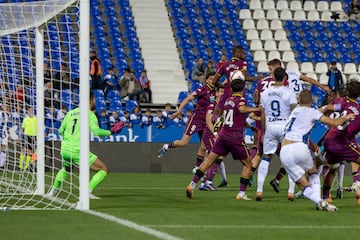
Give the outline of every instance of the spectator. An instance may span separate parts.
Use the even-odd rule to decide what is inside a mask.
[[[53,85],[54,89],[61,90],[62,90],[70,89],[71,84],[70,71],[65,63],[63,63],[62,62],[60,71],[56,74],[55,79],[57,80]]]
[[[100,113],[100,115],[98,119],[99,123],[99,126],[101,129],[110,130],[110,121],[105,109],[102,109]],[[115,117],[116,117],[115,115],[114,119],[115,121]]]
[[[111,116],[109,118],[110,129],[115,126],[115,124],[121,120],[119,116],[119,113],[117,111],[113,111]]]
[[[132,124],[137,124],[142,125],[142,115],[141,110],[139,106],[135,106],[133,109],[133,113],[130,114],[130,120]]]
[[[217,72],[220,68],[227,60],[226,54],[222,54],[220,61],[216,64],[216,70]]]
[[[141,123],[142,121],[142,126],[150,126],[153,122],[153,116],[151,114],[151,110],[148,108],[145,113],[142,117]]]
[[[16,101],[16,102],[18,105],[22,105],[24,104],[25,96],[25,92],[23,86],[19,84],[19,86],[18,84],[14,93],[14,97]]]
[[[101,89],[101,81],[102,83],[101,77],[102,71],[101,67],[101,63],[100,59],[96,56],[96,52],[95,51],[91,51],[90,54],[91,65],[90,70],[90,74],[92,82],[91,85],[91,90],[97,89]]]
[[[192,79],[201,83],[204,84],[205,80],[205,68],[204,59],[200,57],[195,65],[191,75]]]
[[[9,91],[6,83],[0,78],[0,101],[1,99],[3,103],[8,103],[9,101],[9,97],[8,95]]]
[[[146,102],[151,103],[152,101],[152,92],[150,86],[150,80],[149,80],[147,75],[147,71],[145,69],[141,72],[141,76],[138,78],[139,84],[140,86],[142,91],[141,94],[140,102]],[[141,101],[145,98],[147,100],[143,101]]]
[[[133,128],[131,127],[133,126],[131,121],[130,118],[130,113],[127,109],[126,111],[125,109],[124,114],[121,118],[120,116],[120,119],[124,124],[125,127]]]
[[[343,87],[344,83],[342,78],[342,74],[340,70],[336,67],[336,62],[331,62],[329,69],[327,73],[327,76],[329,76],[328,87],[331,89],[329,90],[333,90],[337,91],[338,89]]]
[[[57,109],[61,106],[60,105],[59,92],[54,90],[51,81],[47,80],[45,83],[44,88],[44,106],[48,108],[52,106]]]
[[[169,117],[175,112],[173,111],[172,110],[172,105],[170,103],[166,103],[165,106],[164,110],[162,112],[163,118],[164,116],[164,123],[166,126],[166,127],[173,124],[173,120]]]
[[[51,105],[46,112],[45,115],[45,128],[46,126],[45,132],[45,136],[49,135],[51,133],[55,133],[56,131],[56,113],[53,107]]]
[[[51,71],[50,70],[49,65],[48,63],[44,63],[44,82],[46,82],[51,81],[52,77]]]
[[[353,0],[349,7],[348,12],[349,19],[355,21],[360,21],[360,5],[358,1],[359,0]]]
[[[208,73],[213,72],[215,73],[216,72],[216,68],[214,66],[214,62],[213,60],[209,60],[207,64],[207,67],[205,69],[205,77]]]
[[[104,80],[104,91],[105,95],[109,90],[117,90],[117,92],[120,88],[118,80],[113,68],[108,68],[108,73],[105,75]]]
[[[166,128],[166,126],[165,122],[166,118],[163,115],[163,114],[162,110],[158,109],[160,110],[157,110],[157,112],[156,116],[153,117],[153,123],[156,127],[157,128]]]
[[[138,101],[140,97],[139,97],[141,93],[141,89],[139,84],[138,81],[135,81],[135,75],[134,71],[131,71],[129,77],[124,77],[121,79],[120,86],[122,88],[121,93],[122,98],[125,98],[126,100],[126,97],[131,100],[136,100]]]

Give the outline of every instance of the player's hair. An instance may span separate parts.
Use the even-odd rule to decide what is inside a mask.
[[[269,66],[273,66],[276,65],[281,66],[281,60],[280,60],[276,58],[273,59],[269,61],[268,61],[267,65]]]
[[[244,81],[240,79],[234,79],[233,81],[232,79],[231,85],[232,91],[235,92],[239,92],[243,91],[245,85],[245,81]]]
[[[347,92],[349,97],[353,99],[355,99],[359,97],[360,95],[360,82],[359,80],[355,78],[351,78],[347,83],[346,86]]]
[[[306,89],[304,90],[302,90],[299,95],[299,103],[302,104],[311,104],[313,101],[311,91],[310,91]]]
[[[342,87],[338,89],[338,93],[340,97],[346,97],[348,94],[346,87]]]
[[[215,87],[216,91],[219,91],[221,89],[225,89],[225,86],[221,84],[219,84]]]
[[[233,55],[235,56],[238,51],[244,51],[244,48],[238,45],[236,47],[235,45],[232,51]]]
[[[286,76],[287,79],[287,74],[284,68],[280,67],[279,67],[275,69],[274,72],[274,80],[277,82],[282,82]]]
[[[217,73],[213,71],[209,71],[209,73],[208,71],[205,77],[205,79],[207,79],[211,76],[215,75]]]

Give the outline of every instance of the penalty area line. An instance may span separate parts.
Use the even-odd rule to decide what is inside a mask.
[[[157,230],[151,228],[147,226],[141,225],[138,224],[125,219],[119,218],[112,215],[107,214],[91,210],[84,210],[86,211],[81,211],[83,212],[91,215],[96,216],[109,221],[116,223],[135,230],[138,231],[151,235],[160,239],[167,240],[182,240],[182,239]]]
[[[146,225],[147,227],[160,228],[182,228],[186,229],[193,228],[214,229],[244,229],[248,228],[253,229],[352,229],[356,228],[359,229],[360,225],[354,226],[347,226],[325,225],[320,226],[306,225],[297,225],[299,226],[293,225],[241,225]]]

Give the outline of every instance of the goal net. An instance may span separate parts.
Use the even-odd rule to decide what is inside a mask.
[[[47,1],[26,1],[14,3],[0,3],[0,99],[1,103],[0,116],[0,139],[1,143],[0,162],[0,204],[1,208],[22,209],[73,209],[79,201],[79,170],[74,167],[55,198],[46,194],[50,191],[57,172],[61,169],[62,165],[60,154],[60,138],[57,131],[66,112],[79,106],[79,19],[80,15],[79,1],[73,0],[51,0]]]

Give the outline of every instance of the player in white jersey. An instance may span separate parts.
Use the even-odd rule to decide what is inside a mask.
[[[273,75],[275,81],[273,85],[260,94],[260,98],[261,104],[264,109],[265,117],[265,129],[264,140],[263,155],[258,170],[256,200],[258,201],[262,200],[263,188],[264,182],[268,172],[270,162],[273,154],[275,154],[278,147],[281,142],[285,124],[289,116],[292,109],[297,105],[297,101],[295,93],[293,91],[289,91],[288,87],[283,85],[287,78],[287,74],[283,68],[280,67],[275,69]]]
[[[293,110],[286,125],[284,133],[284,138],[282,142],[282,147],[280,153],[280,158],[281,162],[289,176],[303,191],[303,195],[315,203],[318,210],[337,211],[336,207],[321,199],[320,188],[320,178],[317,173],[315,165],[311,155],[308,142],[311,129],[318,120],[326,124],[335,126],[343,124],[346,121],[354,118],[354,114],[347,115],[344,117],[332,119],[324,115],[319,110],[311,108],[312,102],[312,96],[310,90],[302,90],[299,95],[299,106]],[[309,173],[309,182],[304,173]]]
[[[8,132],[7,128],[8,120],[8,106],[4,104],[3,104],[0,111],[0,142],[1,146],[0,157],[0,167],[4,167],[6,159],[6,154],[8,143]]]
[[[296,70],[291,70],[287,69],[286,72],[288,75],[288,79],[285,83],[284,85],[288,85],[290,90],[291,88],[295,93],[297,96],[300,92],[300,91],[306,88],[304,84],[301,83],[301,81],[307,82],[307,83],[318,86],[320,88],[325,92],[329,92],[330,89],[326,85],[322,85],[321,83],[314,79],[303,74]],[[270,184],[276,192],[279,192],[279,182],[286,173],[284,169],[282,168],[281,167],[275,177],[275,178],[270,181]],[[268,62],[272,64],[269,65],[269,70],[271,71],[276,68],[281,67],[282,65],[281,61],[278,59],[272,59],[272,60]],[[292,190],[289,187],[289,192],[293,192],[294,190],[295,185]],[[289,195],[289,200],[291,200],[290,198],[294,197]]]

